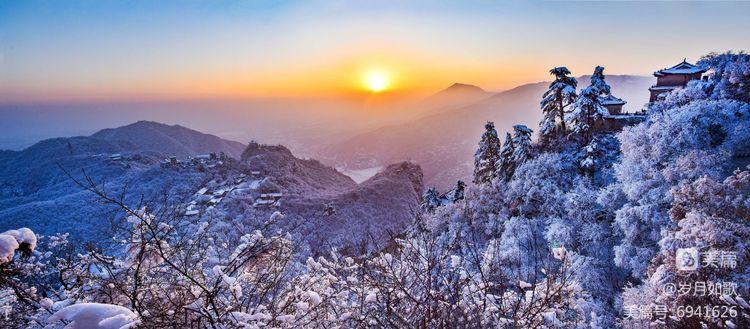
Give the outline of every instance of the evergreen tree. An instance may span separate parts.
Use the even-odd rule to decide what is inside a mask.
[[[601,105],[600,96],[609,94],[611,90],[610,86],[604,81],[603,67],[597,66],[591,78],[591,84],[582,90],[580,94],[572,106],[572,110],[566,119],[570,122],[572,131],[576,134],[582,135],[586,144],[590,141],[595,122],[602,119],[602,117],[608,114],[608,111]]]
[[[487,122],[485,126],[485,131],[479,143],[479,147],[474,156],[474,183],[478,184],[490,182],[492,179],[496,177],[495,170],[495,164],[500,158],[500,142],[493,122]]]
[[[602,119],[604,115],[608,114],[607,110],[600,104],[598,88],[590,86],[583,89],[581,93],[573,105],[573,109],[567,118],[571,125],[573,133],[583,136],[584,139],[587,143],[591,137],[595,122]]]
[[[603,156],[604,152],[600,147],[595,137],[583,148],[583,153],[579,165],[582,171],[593,179],[594,174],[596,171],[597,166],[600,158]]]
[[[592,76],[590,85],[596,89],[600,95],[609,95],[611,92],[611,88],[605,81],[605,77],[603,72],[605,68],[601,66],[597,66]]]
[[[458,180],[456,184],[456,186],[453,191],[451,201],[455,203],[456,202],[460,200],[463,200],[465,196],[465,184],[462,180]]]
[[[500,160],[496,164],[497,176],[507,180],[511,177],[515,168],[515,164],[513,163],[513,159],[514,147],[510,133],[506,133],[506,137],[501,149],[500,154]]]
[[[514,129],[514,134],[512,138],[512,142],[514,149],[512,159],[514,166],[517,166],[529,159],[532,151],[531,138],[533,131],[524,125],[516,125],[512,128]]]
[[[421,205],[421,209],[429,212],[433,210],[437,207],[440,206],[439,193],[434,187],[430,187],[424,192],[423,196],[423,200]]]
[[[541,103],[541,108],[544,113],[544,117],[540,124],[540,132],[542,137],[546,137],[555,131],[558,117],[560,121],[560,129],[562,132],[566,131],[564,112],[564,108],[574,102],[577,97],[576,93],[577,81],[575,78],[569,76],[570,72],[566,67],[556,67],[550,70],[550,74],[554,75],[555,79],[550,85],[548,90],[544,94]]]

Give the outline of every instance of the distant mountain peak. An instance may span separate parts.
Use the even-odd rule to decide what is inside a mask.
[[[118,132],[127,131],[131,132],[138,131],[144,129],[155,130],[183,129],[187,131],[192,131],[194,130],[178,125],[170,125],[154,121],[144,120],[140,120],[133,123],[113,128],[106,128],[96,132],[92,136],[100,135],[105,135],[114,131],[120,131]]]
[[[148,127],[170,127],[170,125],[154,121],[146,120],[140,120],[130,124],[123,127],[129,127],[127,126],[133,127],[137,127],[141,126]],[[179,127],[179,125],[171,125],[171,127]]]
[[[454,83],[450,86],[438,93],[450,92],[454,92],[456,91],[463,92],[469,92],[486,93],[487,91],[475,85],[460,83],[456,82],[458,83]]]
[[[433,107],[449,107],[473,102],[487,97],[492,94],[477,86],[469,84],[459,83],[453,83],[452,85],[440,91],[425,99],[425,104],[428,104]]]
[[[141,150],[158,152],[168,155],[183,157],[214,152],[223,152],[233,157],[238,158],[245,147],[242,143],[222,139],[216,136],[204,133],[178,125],[169,125],[152,121],[141,120],[134,123],[120,127],[103,129],[88,137],[110,141],[125,141],[133,143]]]

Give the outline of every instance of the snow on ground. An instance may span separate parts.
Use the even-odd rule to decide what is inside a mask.
[[[63,320],[70,322],[64,328],[77,329],[90,329],[94,328],[103,329],[125,329],[135,327],[138,323],[138,318],[132,311],[124,307],[116,305],[95,303],[81,303],[68,306],[58,311],[51,316],[48,321],[53,322]]]
[[[254,190],[259,188],[262,180],[254,180],[248,183],[250,184],[246,187],[253,190]]]

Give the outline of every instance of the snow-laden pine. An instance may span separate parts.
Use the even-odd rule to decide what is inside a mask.
[[[577,85],[577,81],[574,77],[570,77],[571,72],[565,67],[556,67],[550,70],[550,74],[554,76],[555,80],[550,85],[548,91],[545,92],[540,103],[544,116],[539,126],[540,135],[545,138],[557,131],[566,132],[565,117],[565,108],[576,100],[577,96],[576,91]]]
[[[474,183],[479,184],[488,182],[495,178],[495,164],[500,158],[500,142],[493,122],[487,122],[485,125],[485,131],[480,139],[479,146],[474,156]]]

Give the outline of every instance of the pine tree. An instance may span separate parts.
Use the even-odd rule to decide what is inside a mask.
[[[507,180],[511,177],[515,169],[515,165],[513,161],[514,146],[512,140],[511,134],[506,132],[506,137],[501,149],[500,154],[500,159],[496,164],[497,176]]]
[[[479,143],[479,147],[476,152],[474,158],[474,183],[478,184],[490,182],[494,178],[496,177],[495,170],[495,164],[500,158],[500,141],[495,130],[493,122],[487,122],[485,126],[485,131]]]
[[[512,128],[514,129],[514,134],[512,138],[512,142],[514,149],[512,159],[514,166],[517,166],[529,159],[531,154],[532,149],[531,142],[531,136],[533,131],[524,125],[516,125]]]
[[[570,72],[566,67],[556,67],[550,70],[550,74],[554,75],[555,79],[550,85],[548,90],[544,94],[541,103],[541,108],[544,113],[544,117],[540,124],[540,132],[542,137],[546,137],[555,131],[557,119],[560,119],[560,129],[562,133],[566,131],[564,112],[564,108],[574,102],[577,96],[576,94],[577,82],[575,78],[569,76]]]
[[[578,98],[573,105],[573,109],[567,118],[570,123],[572,132],[579,135],[581,135],[586,143],[590,140],[594,128],[595,122],[602,119],[602,117],[608,114],[607,110],[600,103],[598,88],[592,86],[584,88]]]
[[[462,180],[458,180],[456,184],[456,186],[453,191],[451,201],[455,203],[456,202],[465,198],[465,184]]]
[[[567,118],[571,125],[572,131],[577,134],[581,135],[586,143],[590,141],[595,122],[599,120],[609,112],[601,105],[600,96],[605,96],[610,94],[611,88],[605,81],[604,68],[597,65],[591,78],[591,84],[580,92],[579,96],[574,103],[571,112]]]
[[[597,66],[591,78],[590,86],[596,88],[599,94],[605,96],[611,94],[611,88],[605,81],[605,77],[603,72],[605,68],[601,66]]]
[[[437,207],[440,206],[439,193],[434,187],[430,187],[423,193],[423,200],[421,206],[421,210],[429,212],[433,210]]]
[[[583,148],[583,153],[579,165],[582,171],[588,175],[593,179],[594,174],[600,158],[603,156],[604,152],[601,148],[595,137]]]

